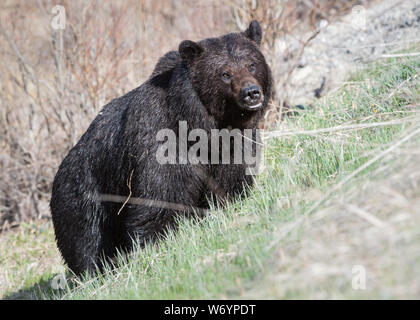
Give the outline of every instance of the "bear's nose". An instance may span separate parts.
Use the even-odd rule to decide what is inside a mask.
[[[260,90],[258,86],[254,84],[252,84],[241,89],[243,98],[247,104],[248,103],[254,102],[259,100],[260,96]]]

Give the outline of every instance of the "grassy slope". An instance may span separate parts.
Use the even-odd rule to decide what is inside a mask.
[[[117,269],[97,278],[74,282],[66,290],[52,290],[48,280],[59,268],[51,228],[41,234],[23,233],[19,244],[14,236],[4,236],[0,241],[1,249],[13,246],[11,252],[0,255],[0,261],[7,269],[0,272],[0,293],[9,298],[24,297],[81,299],[101,298],[124,299],[143,298],[152,299],[249,298],[295,298],[412,297],[420,295],[418,282],[420,266],[418,251],[420,223],[419,212],[420,178],[418,164],[420,141],[418,114],[420,61],[417,56],[380,60],[353,76],[352,82],[318,102],[316,106],[295,118],[287,120],[287,129],[295,133],[268,140],[266,151],[266,169],[259,177],[248,198],[231,204],[222,210],[215,210],[206,218],[198,222],[182,221],[176,234],[171,233],[159,245],[136,251],[127,259],[122,258]],[[367,278],[366,290],[353,290],[351,286],[353,265],[365,266]],[[31,251],[34,241],[45,247],[43,251]],[[28,274],[25,270],[32,261],[40,265]],[[21,246],[27,246],[22,255],[14,252]],[[409,136],[406,141],[397,146],[392,145]],[[386,125],[390,120],[399,122]],[[370,160],[372,164],[363,168]]]

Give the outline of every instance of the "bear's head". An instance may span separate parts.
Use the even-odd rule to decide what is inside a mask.
[[[247,30],[240,33],[232,33],[216,38],[211,38],[196,42],[185,40],[179,46],[179,52],[184,64],[188,70],[192,85],[202,103],[215,118],[226,121],[239,117],[249,118],[259,114],[266,108],[271,95],[272,85],[271,72],[260,49],[262,34],[261,28],[258,22],[254,20],[250,24]]]

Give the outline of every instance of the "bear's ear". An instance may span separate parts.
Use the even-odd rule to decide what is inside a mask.
[[[200,56],[203,51],[203,49],[200,45],[195,42],[189,40],[185,40],[180,43],[178,51],[182,59],[185,61],[191,62],[192,61],[196,58]]]
[[[259,46],[260,46],[262,38],[262,32],[261,27],[258,21],[257,20],[253,20],[250,24],[248,28],[244,33],[246,37],[247,37],[253,41]]]

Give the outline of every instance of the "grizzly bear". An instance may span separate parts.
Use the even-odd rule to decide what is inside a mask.
[[[252,130],[253,153],[258,139],[257,126],[265,111],[272,92],[272,80],[270,68],[259,48],[262,37],[261,27],[257,21],[252,21],[246,31],[227,34],[217,38],[210,38],[197,42],[187,40],[180,43],[178,50],[169,52],[159,60],[152,74],[147,81],[137,88],[105,105],[80,139],[63,160],[54,179],[50,207],[58,247],[68,267],[77,275],[103,270],[104,262],[114,258],[118,251],[129,252],[137,242],[142,246],[161,237],[169,228],[174,228],[180,215],[191,217],[206,212],[201,210],[209,207],[209,201],[225,201],[235,196],[244,196],[246,187],[252,185],[253,176],[246,173],[248,164],[233,160],[233,156],[220,162],[221,155],[212,148],[220,146],[220,141],[212,145],[210,137],[214,130],[237,131],[241,136],[247,130]],[[181,153],[182,145],[188,150],[193,147],[193,141],[183,138],[176,142],[177,146],[170,145],[159,133],[163,130],[171,130],[178,139],[182,128],[197,138],[209,133],[208,140],[203,143],[211,149],[201,148],[197,154],[201,162],[186,160]],[[230,144],[224,150],[233,150]],[[175,151],[175,156],[167,154]]]

